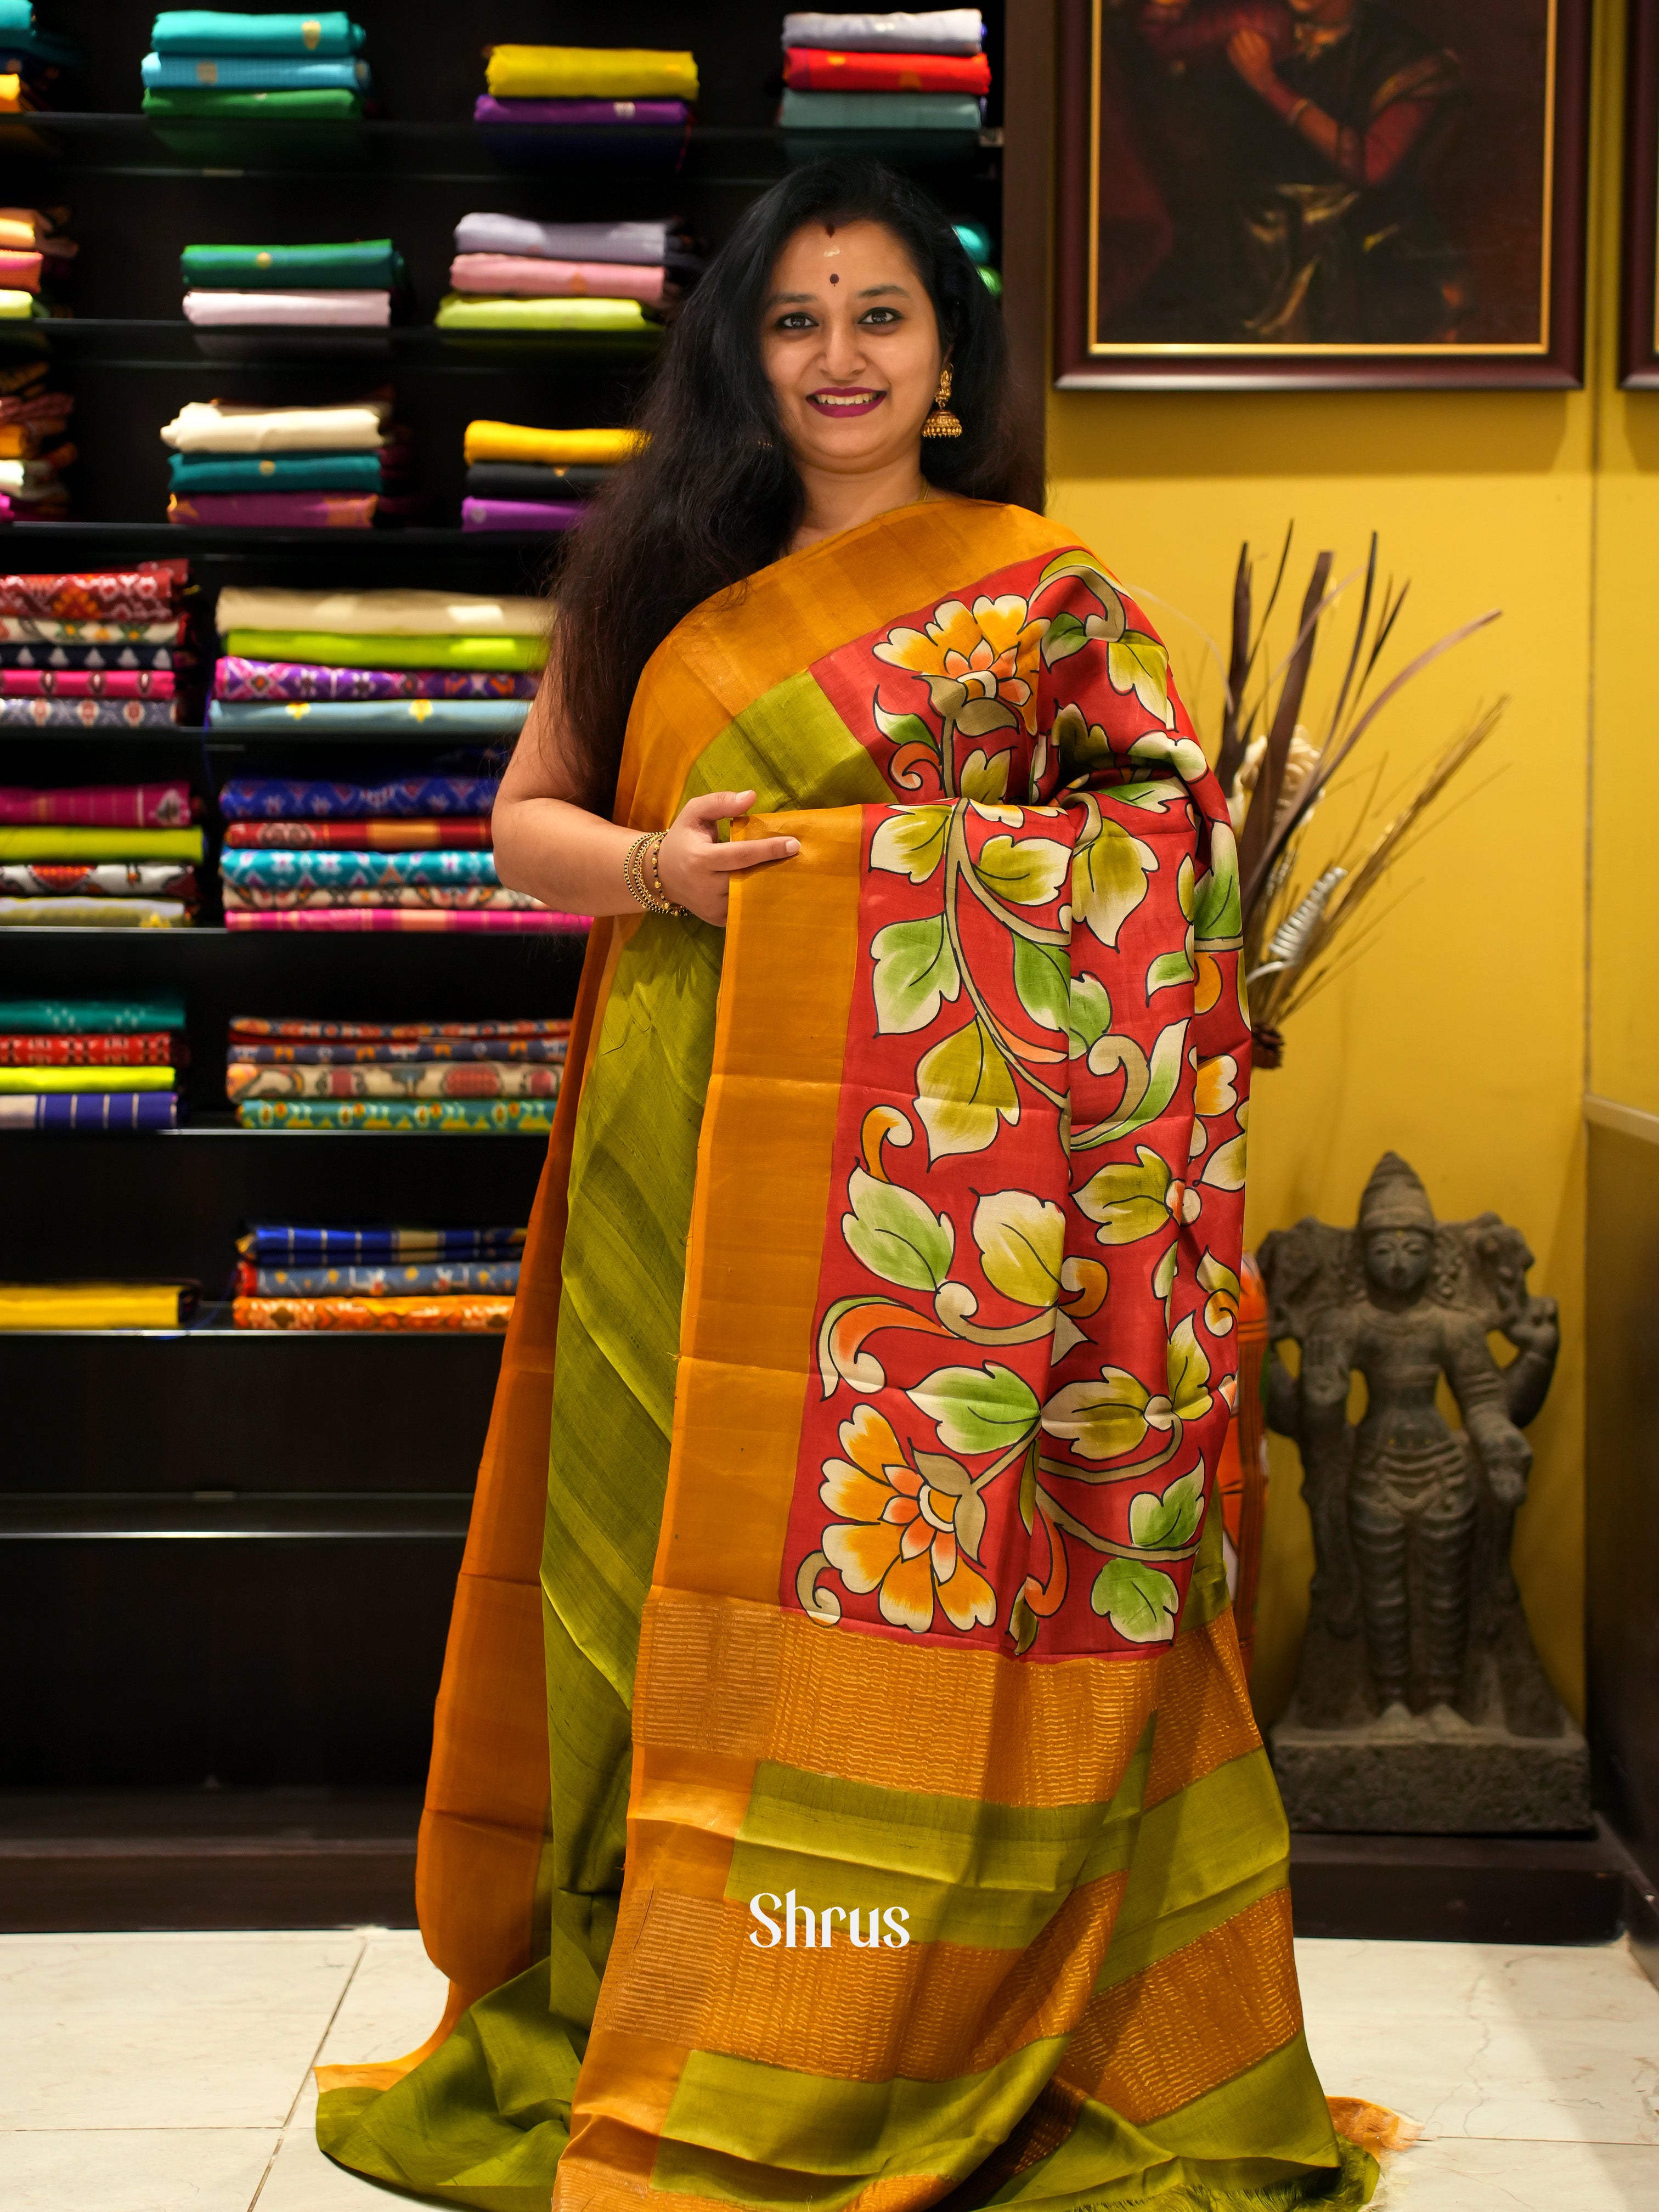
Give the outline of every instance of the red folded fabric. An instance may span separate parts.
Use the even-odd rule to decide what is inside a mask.
[[[168,522],[181,526],[289,528],[372,527],[380,495],[372,493],[359,495],[322,492],[250,493],[172,495],[168,501]]]
[[[29,697],[169,698],[174,696],[174,675],[171,670],[31,670],[14,668],[0,668],[0,696]]]
[[[489,817],[420,819],[409,817],[388,820],[268,821],[234,822],[227,826],[224,842],[228,848],[337,848],[368,851],[486,848],[492,843]]]
[[[946,93],[986,94],[991,88],[989,60],[981,53],[975,55],[837,51],[800,47],[787,49],[784,59],[784,82],[790,89],[815,91]]]
[[[166,1032],[135,1032],[118,1034],[0,1034],[0,1066],[173,1066],[179,1041]]]
[[[168,784],[44,789],[0,786],[0,824],[17,825],[34,823],[94,828],[171,828],[188,825],[191,819],[191,794],[186,784]]]
[[[187,561],[146,562],[125,571],[0,574],[0,614],[63,621],[155,621],[173,613],[177,595],[189,580]]]

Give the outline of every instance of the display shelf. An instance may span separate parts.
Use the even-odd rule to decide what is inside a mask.
[[[650,361],[661,340],[661,328],[638,332],[449,330],[428,321],[404,323],[374,330],[239,326],[204,329],[182,318],[78,317],[48,320],[0,321],[0,358],[47,355],[66,368],[92,363],[105,368],[282,377],[289,374],[315,377],[319,369],[391,366],[399,374],[419,371],[483,375],[518,362],[544,375],[564,367],[585,375],[608,367],[629,367]]]
[[[0,1496],[0,1542],[51,1540],[284,1540],[451,1541],[465,1534],[471,1492],[465,1490],[449,1495],[335,1492],[324,1498],[253,1492],[230,1495],[190,1492],[163,1498],[140,1498],[125,1492],[14,1493]]]

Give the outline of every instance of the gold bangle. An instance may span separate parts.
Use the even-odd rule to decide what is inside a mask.
[[[647,853],[651,872],[651,880],[657,903],[657,910],[678,918],[684,915],[685,909],[671,900],[665,892],[660,878],[659,860],[660,852],[667,834],[666,830],[655,833],[647,843]]]
[[[667,832],[646,832],[633,842],[623,861],[623,882],[631,897],[645,911],[680,918],[686,910],[670,900],[662,888],[656,857]],[[650,869],[650,879],[647,875],[647,860]]]
[[[1315,104],[1310,98],[1304,96],[1297,100],[1285,118],[1287,127],[1294,131],[1298,127],[1303,115]]]

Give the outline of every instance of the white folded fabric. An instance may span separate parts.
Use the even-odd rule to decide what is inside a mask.
[[[483,253],[523,255],[558,260],[611,262],[657,266],[674,258],[676,240],[672,227],[665,222],[623,221],[609,222],[544,222],[504,214],[477,212],[465,215],[455,227],[454,243],[456,254]]]
[[[283,292],[191,289],[182,296],[185,318],[198,326],[289,325],[380,327],[390,325],[391,292],[385,290],[320,289],[311,291]]]
[[[234,630],[296,630],[349,635],[389,635],[538,636],[545,634],[550,613],[547,603],[538,599],[514,597],[474,599],[439,591],[414,589],[323,592],[276,588],[228,586],[219,594],[215,620],[222,635]]]
[[[826,50],[976,54],[982,49],[983,22],[976,8],[920,12],[832,14],[818,12],[789,13],[784,18],[782,44],[787,47],[809,47]]]
[[[0,459],[0,491],[14,495],[40,492],[58,483],[57,468],[49,462],[40,460]]]
[[[0,896],[0,927],[173,927],[188,926],[191,913],[183,902],[165,899],[67,896],[42,897]]]
[[[287,451],[360,451],[377,449],[384,441],[392,402],[377,399],[338,407],[269,409],[216,401],[187,403],[160,434],[167,445],[177,451],[246,453]]]

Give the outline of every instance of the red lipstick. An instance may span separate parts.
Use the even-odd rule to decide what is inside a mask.
[[[843,387],[828,386],[807,394],[807,402],[829,418],[843,419],[866,415],[885,401],[888,393],[867,387]]]

